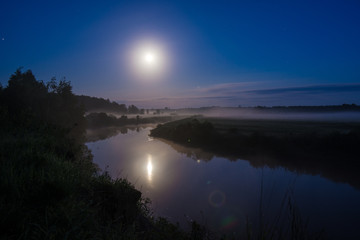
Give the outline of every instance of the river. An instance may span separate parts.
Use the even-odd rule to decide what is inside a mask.
[[[94,139],[86,144],[94,155],[93,161],[103,170],[107,170],[113,178],[119,177],[126,178],[147,197],[151,199],[151,208],[155,216],[162,216],[173,222],[177,222],[186,229],[191,221],[195,220],[216,232],[237,236],[242,236],[246,233],[246,229],[256,235],[260,228],[263,233],[267,228],[274,232],[277,226],[286,230],[289,226],[289,219],[295,219],[300,229],[332,239],[360,239],[360,233],[358,229],[360,222],[360,190],[346,183],[335,182],[320,175],[303,174],[296,171],[290,171],[279,166],[271,167],[266,166],[256,167],[247,160],[222,158],[198,149],[192,149],[158,139],[153,139],[148,136],[151,127],[122,129],[101,137],[101,140]]]

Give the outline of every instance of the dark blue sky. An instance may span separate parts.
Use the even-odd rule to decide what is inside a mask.
[[[20,66],[32,70],[38,79],[46,81],[55,76],[59,79],[64,76],[73,83],[75,93],[102,97],[146,107],[181,107],[218,105],[222,106],[285,105],[308,105],[354,103],[360,104],[360,1],[349,1],[235,1],[48,1],[13,1],[0,4],[0,82],[5,86],[10,75]],[[152,79],[137,81],[128,52],[141,41],[150,41],[156,44],[166,57],[163,72]]]

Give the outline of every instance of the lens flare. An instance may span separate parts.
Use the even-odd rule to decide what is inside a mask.
[[[228,230],[229,230],[235,227],[239,224],[239,222],[237,218],[233,216],[228,216],[224,218],[223,218],[221,222],[221,229]]]
[[[211,206],[218,208],[223,206],[225,204],[226,198],[224,193],[218,190],[214,190],[209,196],[209,199],[208,199]]]

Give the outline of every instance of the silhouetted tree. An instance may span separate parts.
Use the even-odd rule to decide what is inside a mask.
[[[35,116],[38,118],[42,118],[46,106],[44,102],[47,93],[47,89],[43,82],[38,82],[30,70],[22,73],[20,67],[15,73],[11,75],[8,85],[4,90],[4,99],[3,99],[6,103],[7,109],[12,120],[18,122],[26,122],[22,121],[30,117]]]
[[[19,67],[15,73],[11,75],[8,85],[3,91],[2,101],[4,105],[11,121],[18,125],[33,125],[35,124],[56,125],[68,130],[69,136],[78,138],[82,136],[85,130],[85,124],[84,111],[80,106],[75,96],[72,92],[72,88],[70,82],[64,79],[57,83],[56,79],[52,77],[51,81],[46,84],[42,81],[38,81],[30,70],[23,73]]]
[[[130,105],[128,108],[128,113],[131,114],[139,114],[140,110],[134,105]]]
[[[81,95],[82,96],[77,96],[77,97],[79,101],[84,107],[86,111],[93,112],[104,111],[118,113],[123,114],[127,113],[127,108],[125,104],[119,104],[115,102],[110,102],[110,100],[106,100],[102,98],[99,98]]]

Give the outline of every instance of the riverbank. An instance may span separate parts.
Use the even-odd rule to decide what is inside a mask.
[[[360,123],[354,122],[331,122],[309,121],[259,120],[247,120],[198,117],[196,118],[189,118],[160,125],[151,131],[151,136],[168,140],[189,147],[201,149],[213,154],[235,160],[240,158],[248,160],[255,167],[268,166],[274,168],[280,166],[292,171],[315,175],[319,174],[334,181],[347,183],[360,190],[360,179],[358,175],[360,168],[358,161],[360,142]]]

